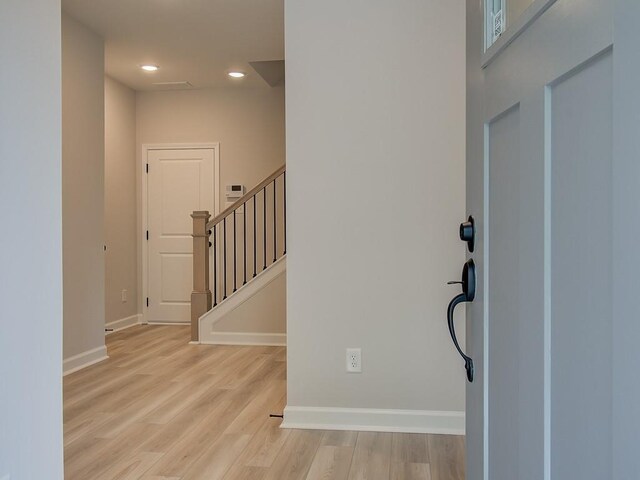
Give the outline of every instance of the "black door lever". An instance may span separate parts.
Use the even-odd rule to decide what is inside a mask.
[[[462,293],[453,298],[449,304],[447,310],[448,326],[451,337],[455,347],[464,360],[468,381],[473,383],[474,377],[474,364],[472,359],[464,353],[459,345],[455,331],[454,318],[454,311],[457,305],[466,302],[471,302],[474,300],[476,291],[476,281],[475,264],[472,258],[464,264],[462,276],[462,281],[456,281],[448,282],[448,284],[462,284]]]

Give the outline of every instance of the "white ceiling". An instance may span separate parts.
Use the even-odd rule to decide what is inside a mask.
[[[284,56],[284,23],[283,0],[62,0],[63,10],[105,38],[105,67],[107,74],[137,90],[155,90],[153,82],[175,82],[188,81],[196,88],[233,85],[254,87],[269,85],[250,67],[249,62],[273,60],[282,60]],[[225,74],[230,70],[240,70],[248,73],[244,79],[231,79]],[[160,65],[160,70],[154,73],[144,72],[138,67],[143,64]]]

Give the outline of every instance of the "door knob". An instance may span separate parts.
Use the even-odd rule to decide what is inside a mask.
[[[462,284],[462,293],[452,299],[448,306],[447,315],[449,332],[455,347],[465,362],[465,368],[467,375],[468,382],[473,382],[474,378],[474,365],[473,360],[462,351],[456,336],[454,321],[454,312],[457,305],[466,302],[471,302],[475,299],[476,287],[476,279],[475,264],[472,258],[465,263],[463,268],[462,281],[447,282],[450,284]]]
[[[469,251],[472,252],[474,251],[475,243],[475,222],[473,217],[469,216],[468,220],[460,225],[459,235],[461,240],[467,243]]]

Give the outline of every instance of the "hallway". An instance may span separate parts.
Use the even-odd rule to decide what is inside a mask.
[[[269,418],[270,413],[280,414],[286,403],[286,353],[284,347],[189,346],[189,327],[171,326],[137,326],[107,337],[109,360],[65,377],[64,388],[65,478],[73,480],[150,479],[304,480],[325,479],[373,480],[380,479],[462,480],[464,476],[464,438],[434,435],[280,430],[280,418]]]

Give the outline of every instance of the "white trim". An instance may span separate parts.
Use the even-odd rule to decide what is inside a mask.
[[[63,375],[65,376],[102,361],[108,359],[106,346],[101,346],[68,358],[63,361]]]
[[[490,376],[489,365],[489,290],[490,286],[489,281],[489,244],[490,240],[489,235],[489,228],[483,228],[483,251],[482,253],[483,261],[481,269],[483,276],[482,330],[483,352],[483,366],[485,366],[482,377],[483,399],[483,448],[482,452],[483,458],[483,480],[489,480],[489,382]],[[489,136],[490,132],[489,122],[484,124],[483,157],[483,215],[482,224],[488,226],[491,219],[489,206],[490,194],[489,190],[490,166],[489,162],[490,154]]]
[[[535,0],[515,21],[512,26],[507,25],[507,30],[482,54],[481,63],[482,68],[486,67],[520,35],[532,24],[547,10],[557,1],[555,0]],[[487,24],[486,13],[485,11],[485,29]],[[484,37],[486,42],[487,35],[485,31]]]
[[[142,218],[140,234],[142,266],[142,287],[140,297],[140,305],[142,306],[141,323],[148,323],[147,314],[146,298],[148,297],[148,272],[147,243],[145,239],[148,228],[148,213],[147,206],[148,178],[146,174],[146,166],[148,159],[148,152],[153,150],[208,149],[212,149],[214,153],[214,209],[212,216],[217,215],[220,211],[220,142],[212,142],[210,143],[178,143],[142,144],[141,169],[141,218]]]
[[[242,345],[265,346],[286,346],[286,333],[258,333],[236,332],[211,332],[206,340],[191,343],[195,344],[218,345]]]
[[[544,428],[544,451],[543,455],[544,473],[544,479],[549,480],[551,476],[551,346],[551,294],[551,251],[552,239],[551,235],[552,215],[552,156],[552,85],[546,85],[544,91],[544,213],[544,245],[543,249],[544,301],[544,326],[543,330],[544,342],[543,376],[544,392],[543,414]]]
[[[136,314],[131,316],[110,322],[105,325],[105,329],[113,329],[110,331],[105,331],[105,336],[125,329],[141,323],[142,314]]]
[[[351,408],[286,406],[284,410],[284,419],[280,428],[331,430],[342,430],[388,432],[464,435],[465,431],[465,413],[456,411],[436,411],[414,410]]]
[[[155,321],[151,320],[145,323],[146,325],[155,326],[186,326],[190,325],[190,322],[171,322]]]
[[[212,339],[221,332],[212,332],[213,327],[225,316],[237,308],[286,272],[286,256],[283,256],[244,285],[226,299],[220,303],[213,309],[200,316],[198,325],[199,331],[198,337],[203,344],[213,343]],[[219,344],[215,342],[212,344]]]

